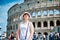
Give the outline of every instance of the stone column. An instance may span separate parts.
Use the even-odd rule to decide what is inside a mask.
[[[43,21],[41,21],[41,28],[43,28]]]
[[[35,22],[35,28],[37,28],[37,22]]]
[[[54,20],[54,27],[56,27],[56,20]]]
[[[15,31],[16,29],[16,23],[15,25]]]
[[[18,23],[20,20],[20,16],[22,15],[18,15]]]
[[[37,10],[36,13],[35,11],[36,15],[35,17],[37,18],[38,14],[37,16]]]
[[[56,16],[55,12],[56,10],[55,8],[54,10],[54,16]]]
[[[50,21],[48,19],[48,30],[50,27]]]
[[[41,16],[43,19],[43,10],[41,10]]]
[[[48,14],[48,18],[49,16],[49,9],[47,13],[48,13],[47,16]]]
[[[35,28],[37,28],[37,21],[36,19],[35,22]],[[36,18],[37,19],[37,9],[35,13],[36,13],[35,19]]]
[[[13,29],[13,23],[12,25],[12,31]]]

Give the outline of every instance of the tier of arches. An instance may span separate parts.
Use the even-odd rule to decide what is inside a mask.
[[[34,17],[37,15],[39,18],[41,15],[45,16],[50,15],[48,16],[53,16],[54,14],[58,15],[56,14],[60,14],[60,13],[59,9],[53,9],[55,10],[51,9],[49,10],[42,10],[44,11],[41,10],[36,12],[32,12],[31,14],[33,18]]]
[[[49,22],[45,21],[43,23],[43,27],[48,27],[48,23]],[[37,27],[42,27],[41,24],[42,24],[39,20],[37,23]],[[49,26],[54,26],[54,21],[50,21],[49,23],[50,25]],[[60,24],[60,20],[57,20],[56,22],[56,26],[59,26]],[[35,26],[35,22],[33,22],[34,28]]]

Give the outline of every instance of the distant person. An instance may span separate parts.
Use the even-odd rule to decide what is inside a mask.
[[[53,33],[50,33],[49,38],[49,40],[54,40],[54,38],[53,35],[54,37]]]
[[[37,40],[38,38],[36,32],[34,32],[33,39],[33,40]]]
[[[60,40],[60,32],[59,35],[58,40]]]
[[[43,40],[43,36],[39,31],[38,36],[38,40]]]
[[[58,40],[59,35],[58,34],[56,31],[54,35],[54,40]]]
[[[20,21],[18,24],[18,29],[16,33],[16,40],[32,40],[33,35],[34,31],[34,28],[32,22],[31,22],[28,20],[32,17],[31,16],[28,12],[24,12],[21,18],[23,19],[21,23]]]
[[[7,38],[10,40],[14,40],[14,32],[11,32],[10,36]]]
[[[46,37],[43,33],[43,40],[46,40]]]

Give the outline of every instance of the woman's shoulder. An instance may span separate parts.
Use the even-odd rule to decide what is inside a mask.
[[[32,24],[31,20],[30,22],[29,20],[29,24]]]
[[[18,25],[20,25],[24,22],[20,21],[22,22],[18,22]]]

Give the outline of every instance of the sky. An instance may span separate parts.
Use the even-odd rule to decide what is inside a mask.
[[[25,1],[21,0],[0,0],[0,26],[1,30],[0,31],[2,32],[7,31],[6,28],[7,24],[7,20],[8,16],[7,12],[9,9],[9,8],[18,3],[19,4]]]

